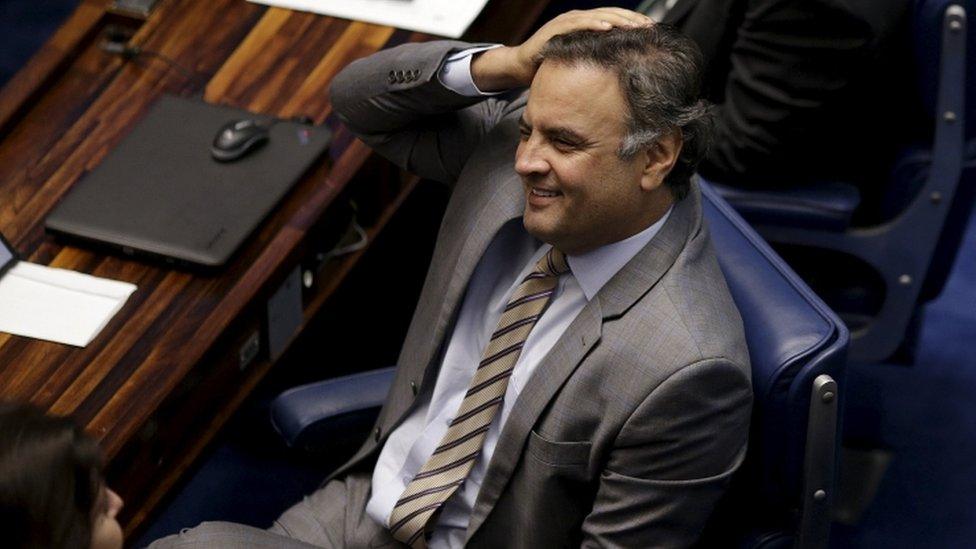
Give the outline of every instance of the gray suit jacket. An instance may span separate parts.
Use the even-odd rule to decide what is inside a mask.
[[[749,365],[741,321],[722,276],[702,220],[698,186],[676,206],[661,232],[599,291],[576,318],[528,382],[504,426],[475,505],[467,535],[470,547],[532,547],[569,546],[676,547],[692,545],[745,451],[751,405]],[[372,148],[416,174],[454,185],[423,291],[400,355],[396,377],[377,424],[378,431],[337,474],[370,464],[388,435],[408,413],[416,399],[410,383],[431,392],[440,362],[440,354],[475,266],[500,226],[523,213],[524,195],[513,166],[518,137],[517,119],[526,102],[524,96],[513,100],[462,97],[440,85],[436,74],[447,54],[470,45],[454,42],[403,45],[355,62],[334,79],[332,105],[345,123]]]

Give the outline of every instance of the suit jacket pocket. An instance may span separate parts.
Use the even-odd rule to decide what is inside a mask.
[[[553,441],[532,430],[529,435],[526,451],[529,457],[544,464],[555,467],[584,467],[588,464],[591,447],[591,443],[587,441],[569,442]]]

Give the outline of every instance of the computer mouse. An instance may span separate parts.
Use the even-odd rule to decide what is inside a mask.
[[[229,122],[220,128],[212,143],[211,152],[214,159],[223,162],[228,162],[240,159],[268,141],[270,134],[268,125],[254,119],[242,119]]]

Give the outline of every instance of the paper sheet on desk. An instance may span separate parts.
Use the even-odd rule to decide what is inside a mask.
[[[67,270],[47,267],[20,261],[0,279],[0,331],[23,336],[52,341],[83,347],[87,345],[122,307],[137,286],[128,283],[104,279]]]
[[[454,38],[459,38],[482,10],[489,0],[248,0],[255,3],[317,13],[325,15],[368,22]]]

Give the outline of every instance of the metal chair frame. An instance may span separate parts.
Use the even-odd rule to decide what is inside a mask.
[[[869,363],[879,362],[891,356],[899,346],[917,306],[922,288],[962,176],[965,146],[965,97],[967,17],[965,8],[959,4],[949,4],[942,17],[941,50],[936,103],[936,118],[931,165],[924,184],[909,206],[894,219],[876,226],[850,228],[842,232],[834,232],[779,225],[755,225],[756,230],[770,242],[810,246],[849,254],[865,261],[882,276],[887,291],[879,313],[867,325],[852,331],[851,361]]]

